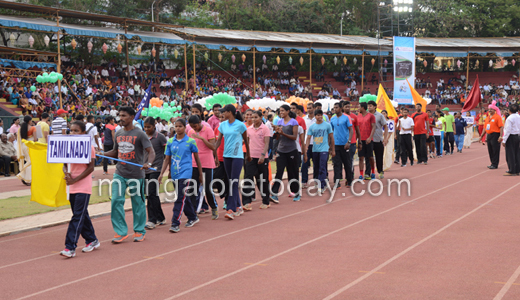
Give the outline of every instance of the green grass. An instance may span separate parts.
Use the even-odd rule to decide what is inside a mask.
[[[32,215],[63,209],[70,209],[70,205],[67,205],[59,207],[48,207],[35,202],[30,201],[30,196],[24,196],[22,197],[13,197],[0,200],[0,220],[3,220]],[[109,198],[108,185],[103,183],[100,194],[98,185],[92,188],[92,194],[89,203],[93,204],[111,201]],[[164,193],[164,187],[163,184],[160,188],[160,193]],[[168,191],[173,191],[171,184],[168,187]]]

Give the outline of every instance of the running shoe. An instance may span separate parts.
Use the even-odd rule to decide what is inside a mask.
[[[75,255],[75,250],[74,250],[65,249],[61,251],[60,254],[62,256],[69,258],[75,257],[76,253]]]
[[[365,174],[364,180],[371,180],[372,179],[371,175]]]
[[[152,222],[150,222],[150,221],[145,224],[145,229],[150,230],[154,229],[156,225]]]
[[[384,179],[384,172],[380,172],[382,173],[379,173],[379,179]]]
[[[251,211],[253,208],[251,203],[249,203],[245,205],[244,204],[243,209],[245,211]]]
[[[406,164],[402,164],[401,167],[406,167],[407,165]]]
[[[112,243],[117,243],[115,244],[123,242],[124,240],[128,238],[128,235],[123,236],[119,235],[116,234],[112,240]]]
[[[361,174],[359,177],[359,180],[363,180],[364,178]]]
[[[212,209],[212,218],[210,219],[214,220],[217,220],[219,216],[218,209],[219,208],[214,208],[216,209]]]
[[[198,218],[194,220],[189,220],[185,225],[186,228],[188,228],[192,227],[197,223],[199,222],[199,218]]]
[[[376,176],[373,172],[370,177],[370,179],[375,179],[376,177]]]
[[[225,216],[225,218],[232,220],[234,220],[234,214],[235,214],[232,210],[228,210]]]
[[[258,208],[261,209],[266,209],[270,207],[270,204],[263,204]]]
[[[244,212],[243,208],[242,207],[238,207],[240,208],[237,208],[237,210],[234,214],[234,216],[239,216],[243,214]]]
[[[134,237],[133,241],[136,242],[141,242],[145,240],[145,234],[138,233],[134,233]]]
[[[270,201],[274,203],[279,204],[278,196],[274,195],[271,195],[270,200]]]
[[[179,232],[180,231],[180,227],[177,225],[172,225],[169,230],[170,232],[175,233]]]
[[[399,164],[399,161],[397,160],[394,161],[395,164]]]
[[[223,205],[223,210],[227,210],[227,205],[225,202]]]
[[[296,202],[297,202],[301,200],[301,195],[296,195],[298,196],[294,197],[293,201]]]
[[[296,196],[294,193],[290,192],[289,193],[289,197],[292,198]]]
[[[82,250],[82,252],[90,252],[100,247],[100,242],[97,240],[94,241],[86,245]]]
[[[207,213],[207,210],[206,209],[202,209],[197,213],[199,214],[203,214]]]
[[[163,221],[158,222],[160,221],[156,222],[155,226],[156,225],[165,225],[166,224],[166,220],[161,220]]]
[[[304,189],[308,188],[308,184],[307,183],[303,183],[302,186],[303,190]]]

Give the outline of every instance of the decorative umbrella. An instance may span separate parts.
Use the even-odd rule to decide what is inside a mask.
[[[156,50],[154,46],[151,51],[152,57],[155,57],[156,55]]]
[[[479,60],[477,60],[475,66],[478,67],[479,67],[479,63],[480,64]]]
[[[355,58],[353,60],[355,66],[357,63],[357,58]]]
[[[425,59],[423,62],[424,67],[426,68],[428,63],[427,62]]]
[[[175,59],[177,59],[179,54],[179,52],[176,48],[174,51],[174,55]]]
[[[384,66],[386,67],[388,63],[387,59],[385,59],[384,62]]]
[[[209,57],[208,52],[205,52],[204,57],[205,61],[208,61]]]
[[[165,46],[163,53],[164,51],[164,56],[167,57],[168,53],[166,48]]]
[[[337,66],[337,61],[338,61],[337,57],[334,57],[333,61],[335,66],[336,64]]]
[[[32,48],[34,43],[34,39],[31,34],[29,38],[28,39],[28,43],[29,41],[30,48]]]
[[[246,58],[245,54],[243,54],[242,57],[241,57],[243,62],[245,62]]]
[[[71,42],[71,45],[74,51],[76,49],[77,43],[74,38]]]
[[[322,55],[321,60],[322,65],[324,65],[325,61],[324,57]]]
[[[489,67],[492,67],[493,65],[493,60],[490,60],[489,63]]]
[[[277,64],[281,63],[280,62],[280,58],[278,55],[276,59]]]
[[[15,35],[12,33],[11,32],[10,37],[11,46],[14,47],[14,42],[15,44],[16,39]]]
[[[219,62],[221,62],[223,57],[221,53],[220,54],[219,52],[218,57]]]
[[[515,59],[511,59],[513,60],[511,62],[514,67],[516,63]]]
[[[344,57],[343,58],[344,65],[346,65],[348,60],[346,59],[348,58]]]
[[[304,62],[303,56],[302,58],[301,56],[299,61],[302,66]]]
[[[459,60],[457,60],[457,66],[459,69],[461,65],[461,61]]]
[[[234,54],[233,54],[231,58],[233,63],[235,63],[236,58]]]
[[[265,55],[263,55],[262,59],[264,64],[266,64],[266,59],[267,59]]]
[[[47,47],[48,47],[50,40],[50,38],[46,35],[44,38],[44,42],[46,46]]]
[[[140,45],[138,45],[137,50],[138,54],[141,55],[142,50],[142,46]]]
[[[104,54],[106,54],[108,47],[105,42],[102,46],[102,50]]]
[[[290,56],[288,60],[290,65],[292,65],[293,60],[291,56]]]
[[[372,68],[374,66],[375,62],[375,58],[372,58],[371,60]]]
[[[122,46],[119,42],[117,48],[118,53],[121,53],[122,51]]]
[[[89,41],[87,45],[88,52],[91,53],[91,51],[93,47],[93,45],[91,41],[89,39]]]
[[[451,67],[452,63],[451,65],[451,60],[448,60],[447,64],[448,68],[452,68]]]

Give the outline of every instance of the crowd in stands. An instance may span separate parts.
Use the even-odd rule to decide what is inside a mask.
[[[191,105],[197,100],[215,93],[224,92],[236,97],[239,104],[243,104],[251,98],[273,97],[279,100],[284,100],[293,95],[313,100],[325,98],[341,99],[343,97],[355,101],[365,94],[377,94],[377,89],[370,90],[360,70],[351,70],[350,66],[342,67],[341,71],[328,72],[338,82],[343,82],[346,90],[338,91],[338,85],[324,79],[328,71],[323,67],[315,74],[319,91],[317,95],[313,95],[314,87],[299,80],[294,64],[285,70],[280,70],[277,64],[270,66],[264,63],[256,68],[256,92],[252,88],[253,68],[242,63],[236,65],[232,63],[230,76],[214,72],[204,63],[197,64],[196,80],[193,80],[193,70],[189,65],[187,78],[184,70],[172,75],[168,75],[163,61],[138,64],[127,68],[112,62],[99,66],[80,66],[70,62],[62,67],[63,81],[60,89],[57,84],[47,83],[37,83],[29,71],[10,69],[3,69],[0,74],[0,96],[8,100],[22,109],[22,114],[40,118],[45,111],[53,117],[60,105],[60,93],[63,103],[63,107],[72,117],[77,114],[102,116],[111,115],[117,118],[117,109],[121,106],[137,107],[148,86],[152,83],[152,97],[157,97],[166,102],[174,101],[185,108]],[[416,76],[416,89],[425,89],[422,96],[432,99],[432,104],[462,104],[465,100],[465,90],[466,78],[464,74],[454,75],[446,80],[441,78],[434,83],[427,74]],[[481,91],[483,99],[495,100],[501,105],[518,102],[520,87],[515,75],[506,83],[490,82],[481,83]],[[370,73],[369,78],[370,84],[379,83],[377,73]],[[393,88],[385,88],[389,97],[393,98]],[[364,90],[359,89],[362,79],[365,83]],[[29,88],[33,85],[37,88],[33,93]]]

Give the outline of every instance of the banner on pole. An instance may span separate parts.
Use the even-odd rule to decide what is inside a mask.
[[[415,83],[415,38],[411,37],[400,37],[394,36],[394,47],[393,51],[394,61],[394,100],[400,104],[407,105],[413,104],[413,100],[411,92],[406,80],[413,84]]]
[[[60,163],[83,164],[89,164],[91,160],[91,144],[92,140],[90,135],[49,135],[48,140],[47,163]]]

